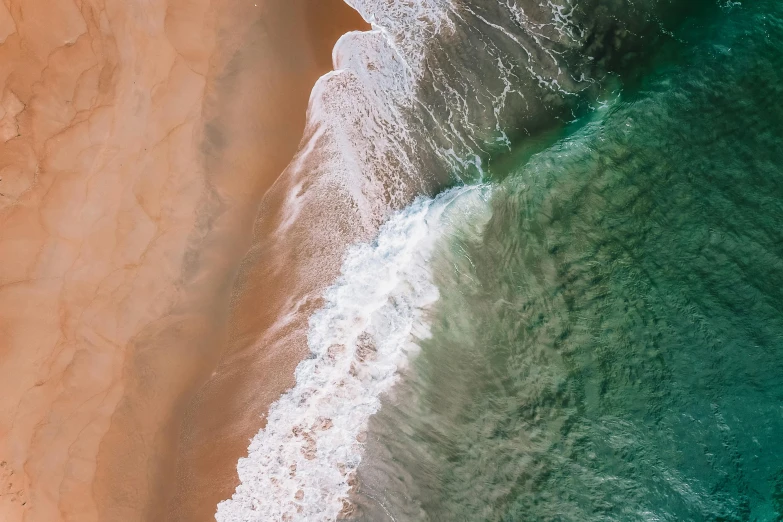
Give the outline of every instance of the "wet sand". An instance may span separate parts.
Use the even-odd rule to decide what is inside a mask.
[[[230,495],[236,483],[235,466],[261,422],[259,415],[291,381],[296,359],[252,361],[266,371],[232,373],[237,392],[224,402],[213,400],[216,378],[237,365],[235,355],[246,345],[257,346],[285,294],[278,282],[274,292],[257,292],[271,272],[246,258],[264,242],[263,229],[254,229],[262,197],[293,156],[301,136],[310,89],[319,75],[329,69],[332,43],[341,32],[362,26],[356,15],[337,0],[266,0],[257,2],[181,0],[154,3],[29,0],[0,3],[0,294],[0,520],[57,521],[213,520],[216,502]]]
[[[294,383],[293,374],[295,367],[307,355],[306,334],[307,318],[318,303],[317,292],[336,277],[342,250],[332,247],[330,257],[328,247],[318,251],[303,252],[302,247],[312,239],[310,225],[304,221],[282,235],[278,229],[286,209],[286,198],[309,174],[307,167],[290,166],[265,196],[254,229],[253,244],[242,262],[233,292],[229,319],[229,341],[220,363],[187,409],[181,435],[176,496],[169,507],[169,521],[196,522],[213,520],[216,503],[231,497],[238,483],[236,460],[247,455],[249,441],[265,424],[264,416],[271,404]],[[370,29],[355,13],[347,8],[336,9],[330,2],[306,3],[305,25],[280,26],[280,33],[272,38],[284,38],[298,30],[295,37],[309,41],[315,49],[331,49],[339,36],[351,29]],[[332,68],[331,54],[315,54],[316,71],[325,72]],[[305,104],[316,77],[312,77],[300,99]],[[295,317],[278,328],[282,316],[293,313]],[[319,276],[314,279],[305,274],[315,266]],[[342,244],[352,239],[346,235]]]

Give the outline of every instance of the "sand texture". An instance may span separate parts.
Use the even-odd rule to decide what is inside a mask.
[[[358,20],[336,0],[263,0],[253,1],[162,0],[151,2],[108,0],[1,0],[0,5],[0,519],[7,522],[212,520],[216,502],[232,492],[237,479],[231,472],[261,420],[248,424],[245,413],[216,402],[193,401],[237,342],[229,329],[239,315],[255,325],[250,336],[262,337],[269,297],[240,301],[236,275],[252,244],[261,198],[293,156],[301,137],[309,93],[315,79],[329,68],[331,47],[339,33],[356,26]],[[193,460],[193,448],[218,447],[225,442],[193,427],[219,416],[231,451],[217,451],[206,461]],[[272,399],[291,378],[289,363],[266,396]]]

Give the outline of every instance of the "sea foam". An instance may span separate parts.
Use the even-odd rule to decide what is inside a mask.
[[[438,299],[438,290],[433,284],[428,261],[438,238],[447,229],[452,215],[461,219],[486,197],[486,188],[475,186],[449,190],[433,199],[419,198],[409,207],[391,217],[373,243],[360,244],[348,249],[339,280],[324,293],[325,305],[311,317],[308,342],[311,353],[296,369],[296,385],[270,408],[266,428],[257,434],[250,445],[248,457],[238,461],[240,484],[232,498],[219,504],[216,519],[221,522],[286,520],[316,522],[333,520],[351,510],[348,495],[355,482],[355,473],[361,459],[366,426],[369,418],[380,408],[380,397],[391,389],[412,353],[418,351],[416,340],[428,337],[426,310]]]

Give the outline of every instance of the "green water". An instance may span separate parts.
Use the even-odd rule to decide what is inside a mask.
[[[486,216],[469,219],[458,234],[444,239],[432,265],[441,297],[431,315],[432,337],[423,341],[421,353],[371,424],[367,454],[360,475],[366,519],[381,520],[371,513],[383,513],[397,520],[468,521],[567,521],[644,520],[783,521],[783,2],[747,2],[723,8],[713,20],[692,30],[690,43],[654,66],[638,84],[610,98],[602,108],[568,128],[563,139],[499,176],[492,187]]]

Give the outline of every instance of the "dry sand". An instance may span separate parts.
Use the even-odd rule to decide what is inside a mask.
[[[329,68],[332,43],[344,31],[362,26],[357,16],[337,0],[159,0],[1,0],[0,7],[0,520],[5,522],[213,520],[216,502],[230,495],[236,483],[235,463],[262,422],[259,416],[291,381],[294,357],[276,367],[273,360],[255,360],[265,371],[233,372],[236,395],[219,378],[236,365],[243,347],[253,346],[256,354],[283,288],[264,294],[267,268],[247,258],[237,286],[237,272],[250,247],[264,242],[263,229],[252,235],[261,197],[290,160],[301,137],[309,91],[317,77]],[[226,391],[226,402],[213,399]]]

